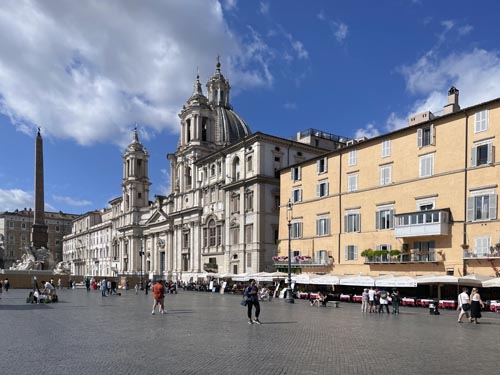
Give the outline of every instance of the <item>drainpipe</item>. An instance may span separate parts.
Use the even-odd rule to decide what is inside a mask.
[[[468,132],[469,126],[468,122],[469,116],[466,110],[465,112],[464,110],[466,123],[465,124],[465,145],[464,156],[465,154],[464,163],[464,211],[463,234],[463,244],[467,244],[467,204],[468,200],[467,197],[468,175]],[[462,248],[463,270],[463,276],[467,276],[467,261],[464,257],[463,250]]]

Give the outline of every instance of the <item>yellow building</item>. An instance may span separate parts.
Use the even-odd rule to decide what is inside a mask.
[[[448,93],[448,103],[440,116],[427,112],[410,117],[408,127],[370,139],[365,138],[352,141],[345,147],[285,169],[281,171],[279,240],[279,253],[274,258],[277,269],[283,269],[288,255],[288,234],[290,229],[292,264],[300,272],[326,272],[340,275],[361,273],[375,276],[389,274],[421,275],[430,273],[460,275],[473,273],[495,277],[500,266],[500,223],[498,219],[497,195],[500,178],[500,160],[495,145],[500,137],[500,98],[463,109],[458,104],[459,91],[452,87]]]

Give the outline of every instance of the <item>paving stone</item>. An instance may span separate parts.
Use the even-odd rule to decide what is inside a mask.
[[[0,366],[2,374],[140,374],[359,374],[370,374],[379,371],[394,374],[457,373],[470,366],[471,350],[483,373],[494,372],[497,367],[497,334],[500,328],[500,314],[485,312],[480,325],[456,323],[457,311],[444,311],[438,316],[429,315],[426,308],[401,307],[401,315],[362,314],[359,304],[341,303],[339,307],[312,307],[304,300],[291,305],[279,300],[261,303],[261,325],[247,325],[246,307],[240,307],[241,296],[182,291],[166,297],[166,315],[151,315],[152,296],[132,291],[122,292],[122,296],[101,297],[99,292],[80,290],[59,290],[60,303],[33,305],[23,303],[29,291],[13,289],[0,300],[0,329],[1,335]]]

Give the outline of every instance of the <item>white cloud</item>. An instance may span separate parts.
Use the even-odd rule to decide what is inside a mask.
[[[367,124],[364,128],[358,129],[355,134],[355,138],[359,138],[363,137],[372,138],[378,136],[380,133],[378,129],[372,124]]]
[[[85,200],[76,200],[70,197],[53,195],[52,197],[56,202],[60,202],[73,206],[87,206],[92,204],[92,202]]]
[[[282,106],[286,109],[289,110],[293,110],[297,109],[297,107],[296,103],[292,102],[287,102]]]
[[[166,169],[161,169],[162,183],[158,186],[159,192],[161,195],[165,195],[165,196],[169,195],[172,191],[171,190],[171,176],[168,170]]]
[[[406,127],[408,123],[406,118],[399,117],[396,113],[392,112],[389,116],[386,122],[386,130],[390,132],[393,131]]]
[[[264,14],[262,15],[267,15],[269,12],[270,8],[270,4],[267,2],[260,2],[260,13]]]
[[[109,141],[122,145],[129,141],[131,126],[136,122],[153,133],[163,130],[178,131],[178,111],[190,95],[198,64],[203,77],[207,77],[214,72],[216,54],[221,53],[223,70],[242,91],[245,87],[268,86],[273,78],[266,61],[253,56],[249,50],[254,46],[247,46],[232,33],[225,21],[221,4],[215,0],[174,0],[167,2],[160,0],[149,0],[147,6],[132,0],[80,3],[77,9],[70,2],[23,0],[5,0],[0,9],[0,111],[8,116],[20,131],[29,132],[36,126],[43,126],[46,136],[72,139],[83,145]],[[237,7],[236,0],[224,2],[226,9]]]
[[[324,10],[322,10],[317,14],[317,18],[322,21],[325,21],[326,20],[326,16]]]
[[[339,22],[341,23],[334,23],[334,25],[336,28],[335,32],[334,33],[336,40],[340,43],[342,43],[347,37],[348,31],[348,27],[345,23]]]
[[[226,10],[233,10],[237,8],[237,0],[223,0],[223,5]]]
[[[19,189],[14,189],[6,190],[0,189],[0,212],[5,211],[12,211],[16,209],[23,210],[21,209],[33,207],[34,201],[32,193],[29,193]]]
[[[460,36],[463,36],[468,34],[472,32],[473,28],[474,27],[470,25],[466,25],[458,28],[458,32]]]
[[[309,56],[308,52],[304,47],[302,42],[296,40],[292,42],[292,47],[295,51],[300,59],[307,59]]]

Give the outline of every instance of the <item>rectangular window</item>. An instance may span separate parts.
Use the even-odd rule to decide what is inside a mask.
[[[183,248],[189,248],[189,232],[183,232]]]
[[[291,168],[291,177],[292,181],[296,181],[301,180],[301,168],[300,166],[296,166]]]
[[[14,228],[14,222],[10,221],[9,224],[9,228]]]
[[[252,156],[248,156],[247,159],[247,171],[249,172],[253,171],[253,158]]]
[[[434,145],[434,125],[431,125],[431,126],[423,128],[418,129],[417,133],[418,143],[418,147],[420,148],[431,145]]]
[[[388,185],[392,183],[392,166],[384,166],[380,167],[380,184],[381,186],[386,185]]]
[[[210,188],[210,202],[212,203],[216,202],[216,198],[217,198],[216,194],[216,190],[215,187],[211,187],[213,188]]]
[[[222,234],[222,226],[218,225],[217,228],[217,233],[216,231],[217,235],[217,246],[219,246],[223,243],[221,242]]]
[[[348,192],[354,192],[358,190],[358,175],[356,174],[352,174],[347,176],[348,178],[347,180],[348,184],[347,188]]]
[[[240,205],[240,198],[239,194],[238,194],[231,196],[231,213],[239,213]]]
[[[384,140],[382,143],[382,157],[389,157],[391,154],[391,140]]]
[[[329,235],[330,233],[330,219],[328,218],[322,217],[324,218],[318,218],[316,221],[316,235],[319,236]]]
[[[486,256],[490,255],[490,237],[479,237],[475,238],[475,246],[474,253],[479,256]]]
[[[246,192],[245,193],[245,211],[253,211],[253,191],[248,191]]]
[[[473,167],[487,164],[491,164],[493,161],[494,150],[493,146],[491,142],[486,142],[488,143],[483,143],[475,145],[472,149],[471,156],[471,164]]]
[[[326,173],[327,171],[327,160],[326,158],[322,158],[317,161],[317,173],[319,174]]]
[[[428,154],[419,157],[419,177],[423,178],[424,177],[428,177],[433,175],[434,171],[433,172],[434,158],[434,154]]]
[[[249,253],[247,255],[247,267],[252,267],[252,255],[253,254]]]
[[[248,244],[252,243],[253,241],[253,224],[250,224],[245,226],[245,243]]]
[[[349,153],[349,158],[348,165],[351,166],[355,166],[357,163],[357,150],[351,150]]]
[[[354,245],[348,245],[346,246],[345,247],[345,260],[357,260],[358,258],[358,246]]]
[[[414,242],[414,261],[428,262],[429,261],[435,261],[435,241],[422,241],[418,242]]]
[[[345,232],[360,232],[360,213],[358,212],[354,212],[350,211],[352,212],[347,212],[345,216]]]
[[[475,121],[474,132],[477,133],[485,131],[488,129],[488,110],[484,110],[475,113]]]
[[[239,227],[234,227],[232,228],[231,229],[231,234],[232,244],[238,244],[239,242]]]
[[[294,189],[292,192],[292,203],[302,202],[302,190],[300,189]]]
[[[482,195],[479,195],[468,198],[468,221],[472,221],[491,220],[496,219],[497,213],[497,198],[496,194],[486,194]]]
[[[324,181],[317,184],[317,197],[323,197],[328,196],[328,182]]]
[[[393,229],[394,227],[394,210],[392,209],[382,209],[376,212],[376,229],[379,230]]]
[[[26,223],[22,222],[21,225],[21,229],[26,229]]]
[[[215,226],[211,226],[208,228],[209,234],[209,246],[215,246],[216,244],[216,228]]]
[[[291,233],[290,234],[291,238],[301,238],[302,236],[302,222],[293,222],[295,223],[291,223],[291,227],[290,229]]]

